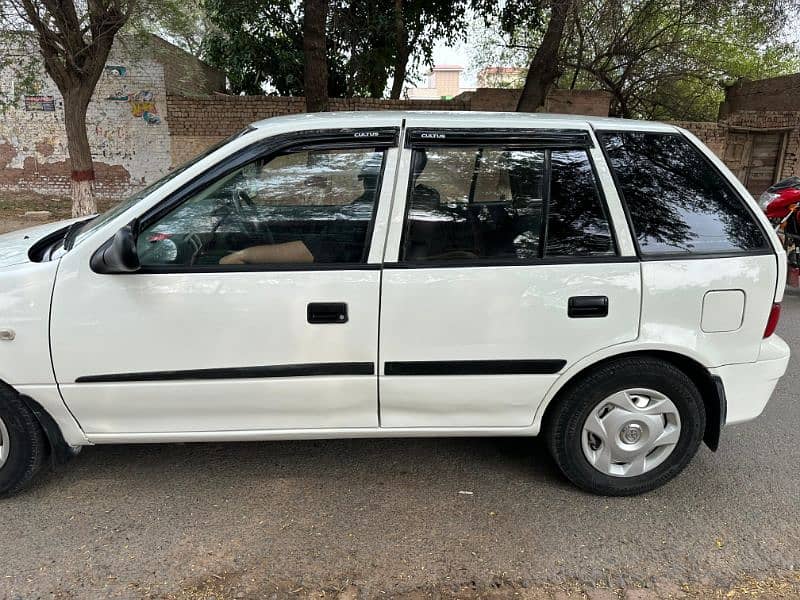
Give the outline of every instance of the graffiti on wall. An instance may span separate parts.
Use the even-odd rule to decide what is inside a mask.
[[[160,119],[154,99],[153,92],[148,90],[142,90],[131,97],[131,112],[134,117],[141,118],[149,125],[160,124]]]
[[[135,118],[140,118],[145,121],[148,125],[156,125],[160,123],[160,119],[155,101],[153,92],[149,90],[141,90],[135,93],[131,93],[124,90],[119,90],[107,96],[106,100],[117,102],[129,102],[131,113]]]
[[[105,65],[105,71],[111,76],[118,77],[122,77],[126,76],[127,72],[127,68],[125,66],[117,65]]]

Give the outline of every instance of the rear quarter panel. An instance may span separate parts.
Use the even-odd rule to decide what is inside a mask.
[[[701,357],[706,368],[735,363],[753,362],[758,359],[760,344],[773,300],[777,273],[776,259],[774,255],[736,256],[737,257],[642,262],[642,310],[640,340],[643,344],[656,343],[685,349],[687,354]],[[743,313],[740,326],[732,331],[705,333],[701,326],[704,298],[707,293],[716,290],[742,290],[745,296]]]

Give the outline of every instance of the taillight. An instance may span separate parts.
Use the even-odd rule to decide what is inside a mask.
[[[781,305],[778,303],[773,303],[770,312],[767,323],[765,328],[763,337],[766,338],[770,337],[775,331],[777,327],[779,321],[781,310]]]

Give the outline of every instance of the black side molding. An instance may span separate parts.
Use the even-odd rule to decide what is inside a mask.
[[[92,375],[77,377],[76,383],[144,382],[163,381],[225,379],[326,376],[359,375],[375,375],[375,363],[367,362],[348,362],[346,363],[320,363],[279,365],[244,367],[218,368],[166,371],[158,371]]]
[[[442,376],[451,375],[481,375],[554,374],[561,370],[566,364],[566,360],[554,359],[541,359],[539,360],[476,360],[454,361],[400,361],[386,362],[384,366],[385,375],[409,376],[414,375]]]

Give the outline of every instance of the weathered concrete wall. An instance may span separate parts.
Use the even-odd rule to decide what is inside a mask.
[[[96,176],[94,187],[97,194],[103,197],[121,197],[154,181],[166,173],[171,165],[171,147],[166,97],[168,92],[206,94],[225,86],[223,75],[163,40],[129,38],[119,40],[113,49],[87,111],[87,127]],[[57,195],[68,195],[70,167],[65,133],[63,100],[52,80],[41,70],[35,94],[20,94],[18,69],[10,66],[0,71],[0,93],[16,100],[0,113],[0,190],[24,190]],[[23,63],[36,47],[20,48],[17,63]]]
[[[793,112],[800,111],[800,74],[789,75],[754,81],[743,80],[726,89],[726,98],[720,107],[720,118],[724,119],[736,113],[758,111],[782,111]]]
[[[167,108],[163,66],[149,59],[127,60],[118,55],[113,55],[109,65],[124,67],[124,75],[107,68],[100,80],[87,112],[87,127],[96,174],[95,191],[102,196],[122,195],[162,176],[169,166],[170,148],[169,133],[166,126]],[[23,189],[49,194],[68,195],[70,168],[64,124],[63,101],[55,85],[49,78],[43,77],[37,95],[45,100],[45,110],[33,110],[30,99],[27,106],[25,97],[0,115],[0,189]],[[0,76],[0,86],[11,86],[13,74],[6,70]]]

